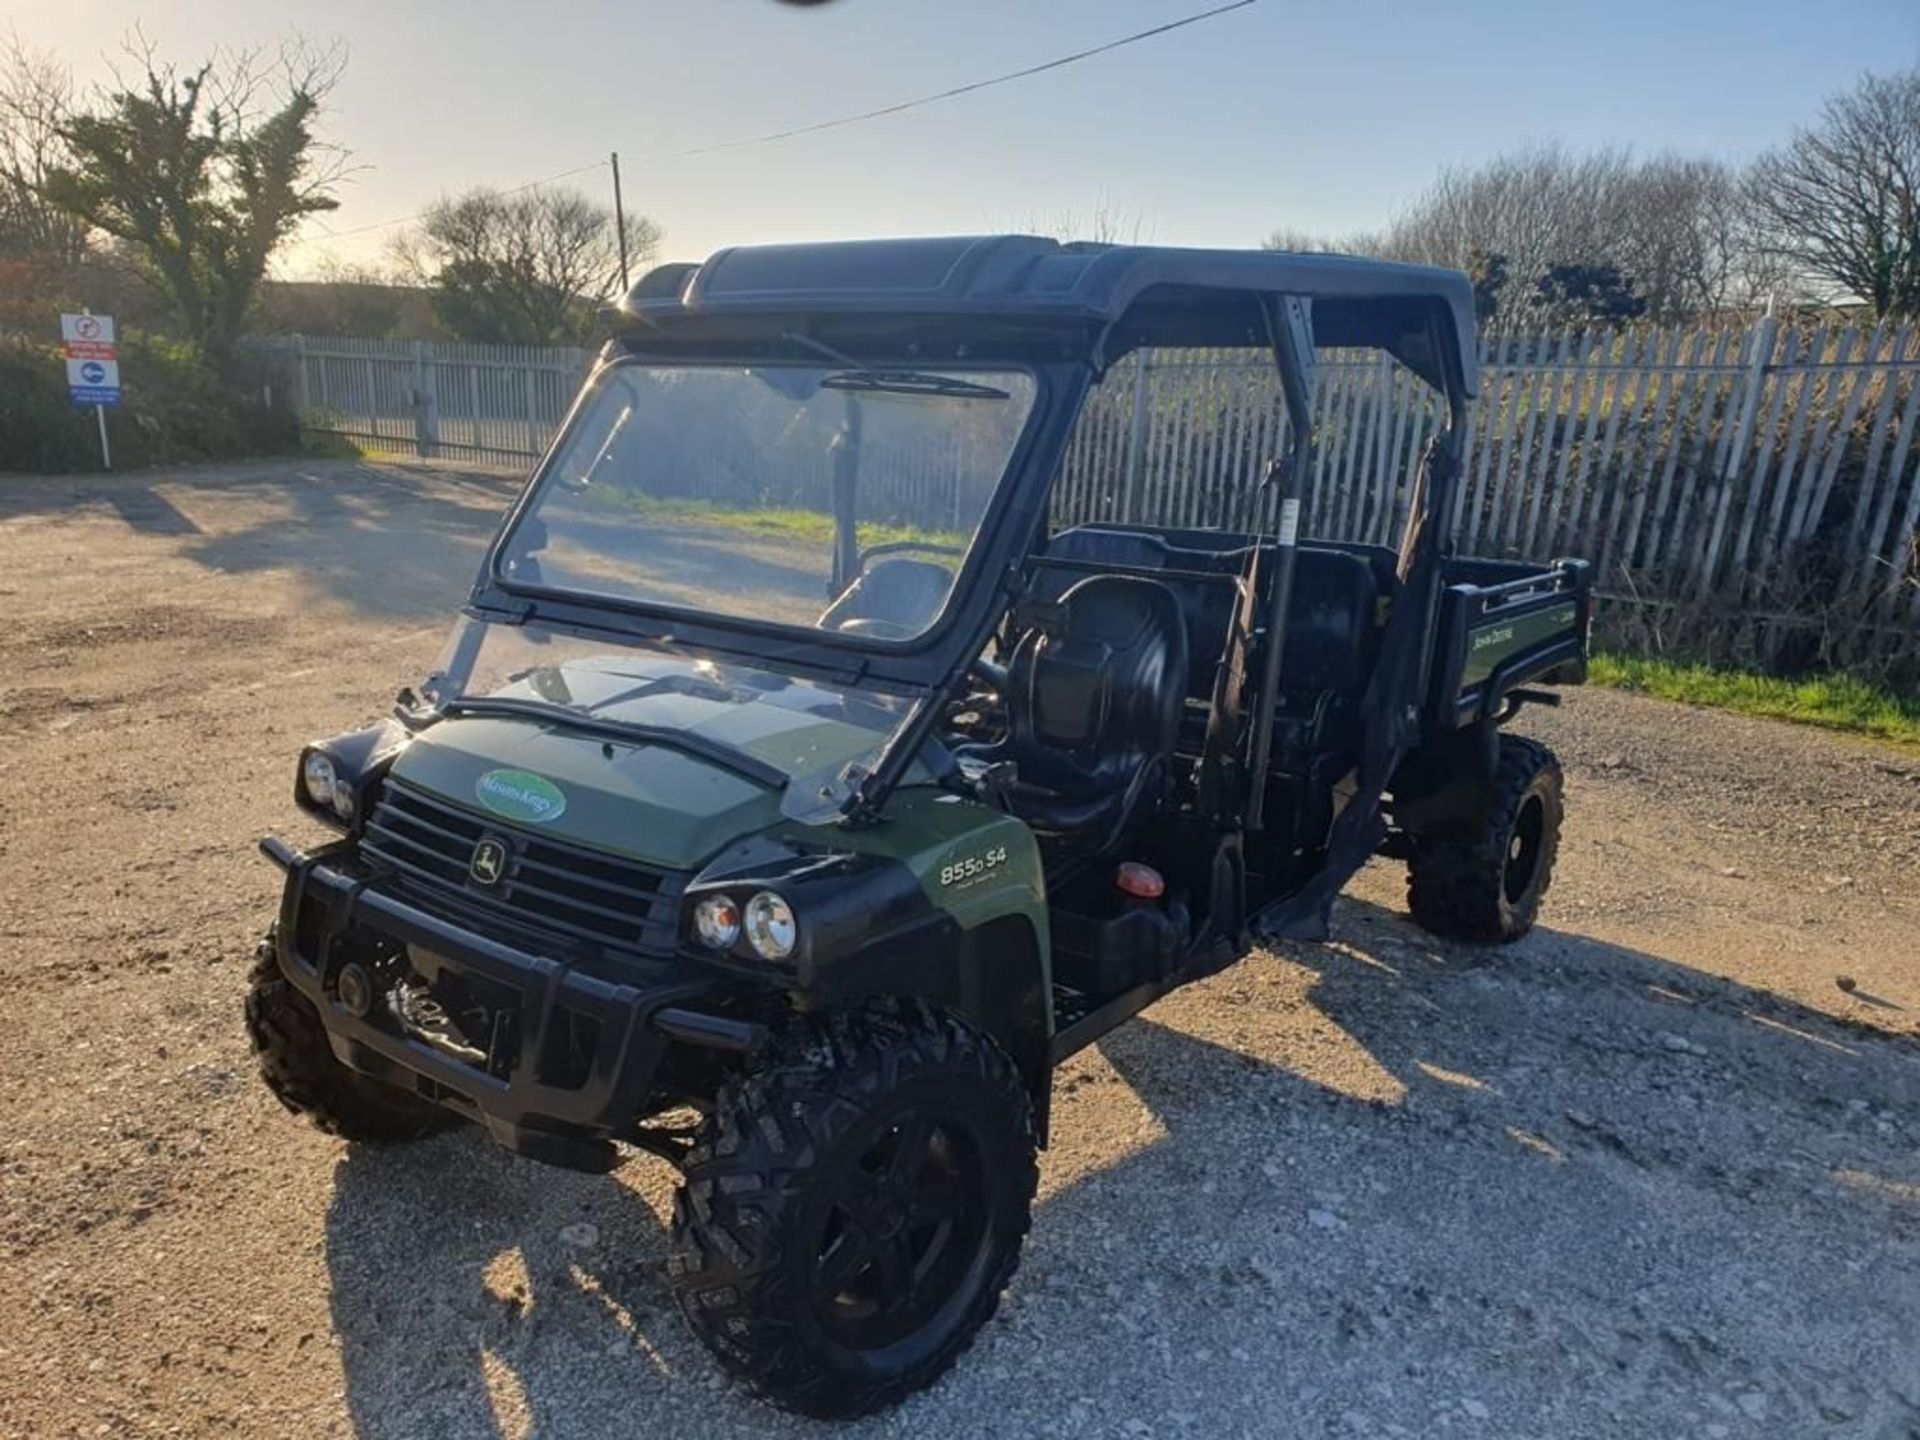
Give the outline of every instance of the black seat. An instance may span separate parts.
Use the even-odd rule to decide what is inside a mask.
[[[870,635],[884,639],[905,639],[919,635],[935,620],[952,587],[955,573],[946,566],[920,559],[888,558],[873,565],[828,606],[817,622],[818,628]]]
[[[980,753],[990,760],[1013,760],[1017,779],[1005,794],[1009,807],[1043,835],[1070,837],[1074,848],[1100,849],[1123,833],[1143,799],[1162,785],[1178,733],[1188,665],[1186,627],[1174,595],[1161,583],[1132,576],[1093,576],[1067,589],[1046,626],[1029,631],[1017,644],[1008,667],[1009,735],[1002,743]]]

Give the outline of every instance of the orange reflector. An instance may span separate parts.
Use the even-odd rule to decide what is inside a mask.
[[[1123,862],[1118,866],[1115,879],[1117,887],[1128,896],[1144,899],[1157,899],[1163,896],[1165,891],[1165,881],[1159,872],[1150,866],[1137,862]]]

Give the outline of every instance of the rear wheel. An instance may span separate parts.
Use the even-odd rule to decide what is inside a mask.
[[[333,1054],[316,1008],[283,976],[277,961],[274,933],[270,931],[257,948],[245,1006],[246,1024],[262,1080],[289,1111],[307,1116],[319,1129],[351,1141],[389,1143],[417,1140],[462,1122],[457,1115],[416,1096],[346,1068]]]
[[[1481,815],[1416,839],[1409,865],[1409,907],[1416,922],[1436,935],[1476,941],[1509,942],[1531,930],[1553,873],[1564,810],[1564,780],[1558,760],[1545,745],[1524,737],[1501,735],[1494,786]]]
[[[807,1023],[767,1066],[728,1086],[690,1157],[675,1209],[673,1284],[687,1319],[725,1367],[781,1407],[824,1418],[862,1414],[891,1404],[945,1372],[996,1308],[1027,1231],[1036,1176],[1030,1102],[1012,1063],[993,1041],[958,1018],[916,1003],[891,1003]]]

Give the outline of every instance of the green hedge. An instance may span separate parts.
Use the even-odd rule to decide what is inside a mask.
[[[119,346],[123,403],[106,411],[114,469],[289,452],[299,449],[298,426],[290,411],[268,407],[258,395],[225,383],[197,360],[188,347],[157,337],[123,330]],[[0,336],[0,471],[53,473],[98,470],[100,462],[97,428],[91,408],[80,409],[69,402],[61,348],[15,336]]]

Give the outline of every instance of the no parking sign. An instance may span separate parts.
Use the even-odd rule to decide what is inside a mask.
[[[95,406],[104,468],[111,468],[104,406],[120,404],[121,395],[113,317],[82,312],[78,314],[62,313],[61,325],[70,398],[74,404]]]
[[[70,399],[76,404],[117,405],[121,398],[114,325],[111,316],[83,314],[62,314],[61,321]]]

